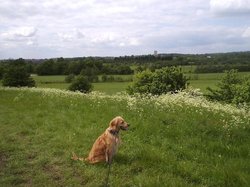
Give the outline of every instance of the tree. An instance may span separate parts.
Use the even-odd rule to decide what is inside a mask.
[[[159,69],[154,72],[153,72],[149,70],[143,71],[135,75],[135,78],[131,86],[129,86],[127,90],[129,94],[140,93],[146,93],[146,94],[150,93],[154,95],[159,95],[164,94],[168,92],[174,92],[178,90],[181,90],[186,88],[187,79],[178,67],[171,67],[169,68],[165,68]]]
[[[38,65],[36,71],[38,75],[53,75],[57,74],[55,72],[55,63],[53,59],[49,59]]]
[[[233,69],[229,71],[225,71],[225,74],[217,85],[218,89],[213,89],[209,87],[206,89],[210,92],[207,95],[207,97],[213,100],[222,101],[228,103],[232,103],[236,104],[243,103],[250,103],[250,79],[249,77],[241,78],[239,75],[237,70]]]
[[[85,76],[80,75],[75,78],[77,79],[74,79],[72,83],[69,87],[69,90],[74,91],[79,91],[85,93],[89,93],[92,89],[92,84],[91,84],[86,76]]]
[[[91,82],[98,82],[99,80],[97,74],[97,70],[93,68],[88,67],[84,69],[82,69],[82,72],[81,70],[80,75],[87,77],[87,79]]]
[[[29,73],[28,72],[25,62],[23,59],[19,59],[12,62],[11,62],[7,65],[4,73],[2,82],[3,86],[16,87],[20,87],[24,86],[33,87],[35,86],[35,81],[31,78]]]

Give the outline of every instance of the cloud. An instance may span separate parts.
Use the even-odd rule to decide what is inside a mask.
[[[250,14],[250,0],[210,0],[210,8],[214,13],[222,15],[235,15]]]
[[[163,52],[169,52],[176,51],[180,52],[193,51],[197,52],[201,51],[216,52],[216,47],[227,50],[243,49],[250,50],[250,44],[243,40],[249,37],[249,31],[246,29],[249,25],[249,21],[250,0],[186,0],[184,3],[183,0],[110,0],[45,0],[41,1],[25,0],[0,0],[0,50],[1,48],[0,58],[19,57],[29,57],[31,54],[33,58],[64,56],[83,56],[145,54],[151,53],[155,50]]]
[[[73,35],[71,34],[58,33],[58,37],[63,41],[64,41],[68,42],[69,40],[69,42],[73,40]]]
[[[6,40],[11,40],[15,41],[15,40],[19,41],[17,40],[22,40],[26,38],[29,38],[35,36],[35,35],[37,31],[38,30],[34,27],[27,27],[29,26],[25,27],[24,26],[22,27],[13,28],[9,30],[8,31],[1,34],[2,38]]]
[[[242,37],[245,38],[250,38],[250,27],[249,27],[243,32]]]
[[[84,33],[78,29],[75,29],[75,33],[77,38],[80,39],[85,37]]]

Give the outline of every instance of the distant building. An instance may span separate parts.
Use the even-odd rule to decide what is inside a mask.
[[[158,53],[155,49],[154,54],[155,57],[158,56]]]

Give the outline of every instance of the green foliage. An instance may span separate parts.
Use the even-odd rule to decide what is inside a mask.
[[[92,89],[92,84],[91,84],[86,76],[84,76],[80,75],[75,78],[77,79],[74,79],[72,83],[69,87],[69,90],[74,91],[79,91],[85,93],[87,93],[91,91]]]
[[[0,63],[0,81],[2,79],[7,65],[6,63]]]
[[[81,70],[80,75],[84,76],[89,80],[87,81],[94,82],[98,82],[99,80],[97,74],[98,76],[98,72],[97,69],[88,67],[84,69],[82,69],[82,72]]]
[[[65,77],[65,81],[66,83],[70,83],[74,80],[75,76],[74,74],[69,74],[69,75]]]
[[[232,103],[236,104],[243,103],[250,103],[250,78],[248,77],[243,78],[239,76],[238,71],[236,70],[232,70],[228,71],[225,71],[225,75],[222,77],[221,82],[218,83],[218,88],[220,89],[213,89],[209,87],[207,88],[210,93],[206,96],[211,99],[221,101],[228,103]]]
[[[250,104],[250,77],[246,77],[243,79],[242,80],[241,84],[239,84],[235,85],[235,95],[232,102],[236,104],[242,103],[246,103]]]
[[[16,87],[20,87],[24,86],[33,87],[35,86],[35,81],[31,78],[29,73],[28,72],[25,62],[23,59],[18,59],[7,65],[4,70],[4,73],[2,82],[3,86]]]
[[[38,75],[51,75],[55,74],[55,64],[53,60],[51,58],[50,60],[46,60],[45,62],[39,64],[37,67],[36,71]]]
[[[135,75],[135,79],[131,86],[129,86],[127,90],[129,94],[140,93],[144,94],[143,93],[156,95],[160,95],[169,92],[175,92],[186,88],[187,79],[181,71],[181,69],[176,67],[172,67],[168,68],[165,68],[159,69],[154,72],[149,71],[151,70],[146,70],[139,73]]]
[[[105,74],[101,76],[101,78],[102,82],[106,82],[108,80],[108,76]]]

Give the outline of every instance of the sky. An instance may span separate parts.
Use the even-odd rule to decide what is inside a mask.
[[[250,51],[250,0],[0,0],[0,59],[15,58],[44,58],[67,57],[98,56],[115,56],[134,55],[153,54],[155,49],[159,53],[190,53],[194,54],[201,53],[226,52],[237,51]]]

